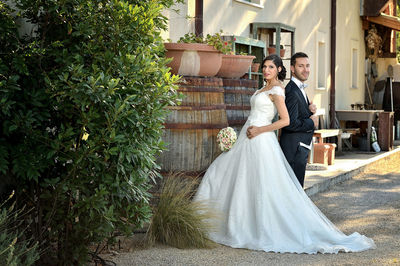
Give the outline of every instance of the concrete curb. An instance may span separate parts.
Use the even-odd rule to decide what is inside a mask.
[[[330,177],[320,178],[323,180],[320,182],[318,182],[305,189],[306,195],[311,196],[317,194],[317,193],[325,191],[336,184],[352,179],[355,176],[363,172],[376,163],[382,160],[386,160],[393,156],[400,156],[400,148],[398,147],[391,151],[385,152],[367,160],[360,166],[354,169],[349,169],[348,171],[337,174]]]

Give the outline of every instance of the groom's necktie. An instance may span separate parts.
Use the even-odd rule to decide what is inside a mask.
[[[308,87],[308,85],[303,83],[300,85],[300,89],[304,97],[307,104],[309,104],[309,103],[305,90],[306,87]]]

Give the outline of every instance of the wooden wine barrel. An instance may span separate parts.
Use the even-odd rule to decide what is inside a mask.
[[[250,105],[250,99],[256,90],[258,85],[258,81],[254,80],[244,79],[223,79],[224,95],[228,125],[236,130],[237,134],[239,134],[242,127],[245,123],[250,113],[251,106]]]
[[[184,77],[183,82],[179,84],[179,91],[185,95],[181,105],[168,107],[171,112],[166,119],[163,140],[167,145],[167,150],[162,153],[158,161],[161,164],[161,173],[176,172],[184,172],[188,174],[199,174],[205,171],[211,163],[220,152],[217,146],[216,140],[216,136],[220,129],[228,126],[224,101],[224,90],[222,86],[222,79],[213,77]]]

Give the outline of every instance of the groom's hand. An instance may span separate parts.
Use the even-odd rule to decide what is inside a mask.
[[[313,115],[309,117],[312,119],[312,120],[314,124],[314,128],[317,129],[318,127],[319,121],[319,117],[317,115]]]
[[[255,126],[249,126],[247,129],[246,134],[249,139],[251,139],[255,137],[260,134],[260,128]]]
[[[316,113],[317,109],[316,105],[311,101],[309,106],[309,110],[314,114]]]

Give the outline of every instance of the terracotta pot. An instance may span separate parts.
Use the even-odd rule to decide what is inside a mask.
[[[277,53],[276,52],[276,48],[274,47],[269,47],[267,48],[269,55]],[[285,53],[285,49],[280,49],[280,56],[281,58],[284,57]]]
[[[222,55],[222,64],[217,74],[218,77],[233,78],[239,78],[243,76],[248,71],[255,56],[235,55]]]
[[[206,76],[211,77],[215,76],[220,68],[222,61],[222,54],[211,45],[194,43],[165,43],[166,53],[166,57],[174,59],[167,65],[171,68],[171,73],[186,76]]]
[[[259,71],[260,63],[252,63],[251,68],[251,72],[258,72]]]

